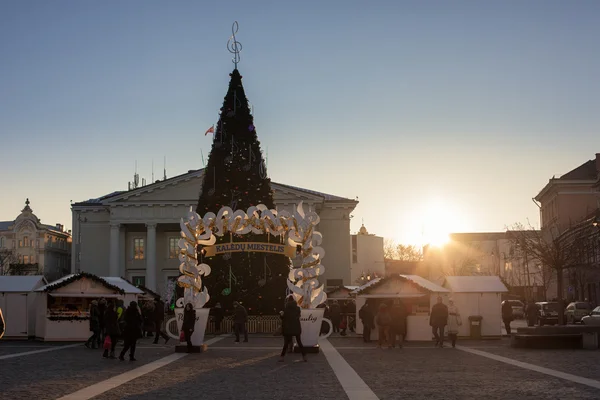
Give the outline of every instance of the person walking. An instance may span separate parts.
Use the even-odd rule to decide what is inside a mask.
[[[244,335],[244,342],[248,342],[248,334],[246,326],[248,315],[246,310],[239,302],[235,301],[233,302],[234,310],[234,330],[236,339],[235,343],[240,343],[240,334],[243,333]]]
[[[216,303],[215,307],[212,309],[213,317],[215,325],[215,333],[221,333],[221,324],[224,318],[224,311],[220,303]]]
[[[161,337],[166,341],[164,342],[166,345],[170,338],[162,329],[162,325],[164,320],[164,302],[159,298],[154,299],[154,306],[153,317],[155,329],[155,337],[153,343],[158,344],[159,337]]]
[[[447,325],[448,315],[448,310],[447,306],[443,304],[443,300],[441,296],[438,296],[436,304],[432,308],[430,316],[430,327],[431,325],[436,347],[443,348],[445,326]]]
[[[377,314],[375,319],[377,324],[378,330],[378,343],[377,347],[380,348],[387,342],[389,347],[391,348],[391,343],[389,335],[390,333],[391,320],[391,316],[387,304],[383,303],[379,305],[379,310]]]
[[[192,344],[191,338],[195,328],[196,316],[196,312],[193,307],[192,303],[187,303],[184,309],[182,329],[187,346],[187,351],[188,353],[192,352],[193,345]]]
[[[114,302],[112,300],[107,302],[104,316],[105,328],[105,334],[106,338],[110,338],[111,343],[110,348],[110,355],[109,353],[109,349],[105,348],[103,354],[103,358],[108,358],[115,359],[115,348],[119,337],[121,333],[119,327],[117,314]]]
[[[137,340],[143,336],[143,319],[136,301],[132,301],[124,313],[124,328],[123,332],[124,342],[124,346],[120,354],[119,359],[124,362],[124,356],[128,350],[130,351],[129,356],[130,361],[136,361],[135,354]]]
[[[331,320],[333,327],[333,333],[335,333],[340,332],[341,316],[341,308],[337,301],[334,300],[330,308],[330,314]]]
[[[454,303],[453,299],[449,299],[448,314],[447,324],[448,328],[448,335],[451,341],[452,347],[455,348],[458,332],[459,334],[459,327],[462,325],[462,321],[460,313],[458,309]]]
[[[371,342],[371,331],[374,327],[374,318],[373,314],[370,309],[369,305],[366,302],[359,311],[359,318],[361,319],[363,326],[363,340],[366,344]]]
[[[513,319],[513,312],[511,304],[507,301],[506,300],[502,302],[501,307],[501,312],[507,335],[511,335],[511,328],[510,324]]]
[[[98,348],[98,340],[100,332],[100,325],[98,304],[98,300],[93,300],[91,303],[89,312],[90,316],[89,329],[92,333],[92,334],[85,343],[85,347],[89,348],[94,349]]]
[[[282,322],[282,331],[284,338],[284,343],[279,362],[283,362],[288,348],[291,344],[294,337],[302,355],[303,361],[307,362],[305,351],[301,339],[301,326],[300,319],[301,311],[293,296],[288,296],[284,310],[281,314]]]
[[[396,345],[396,339],[399,338],[398,345],[399,349],[403,347],[403,342],[407,332],[407,313],[406,308],[400,300],[396,299],[392,308],[390,312],[391,316],[391,321],[390,332],[391,342],[390,344],[393,349]]]

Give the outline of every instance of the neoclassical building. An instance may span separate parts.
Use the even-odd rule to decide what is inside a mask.
[[[33,212],[28,198],[24,208],[14,221],[0,221],[0,274],[36,275],[43,274],[49,280],[57,279],[70,271],[71,232],[65,231],[62,224],[50,225],[42,224],[40,220]]]
[[[191,205],[195,209],[202,184],[203,173],[201,169],[130,190],[111,193],[102,197],[72,204],[74,248],[72,259],[72,272],[85,271],[101,276],[122,276],[137,284],[142,284],[153,290],[165,293],[168,281],[179,277],[178,242],[180,235],[179,219],[185,217]],[[317,228],[323,235],[323,246],[326,252],[324,261],[325,271],[321,278],[324,284],[342,282],[347,285],[351,283],[351,258],[350,215],[359,201],[272,182],[276,209],[292,211],[301,201],[306,211],[313,210],[321,217]]]

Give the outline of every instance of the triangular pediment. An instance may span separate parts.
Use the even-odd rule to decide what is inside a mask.
[[[200,194],[204,170],[196,170],[180,176],[162,181],[149,185],[112,196],[102,202],[106,205],[115,205],[131,203],[136,204],[144,203],[153,204],[175,202],[196,202]],[[274,198],[275,202],[297,202],[301,201],[314,202],[322,202],[325,198],[309,191],[273,182],[271,183],[274,193]]]

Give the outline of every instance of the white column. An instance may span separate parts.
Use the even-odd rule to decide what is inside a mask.
[[[146,284],[145,286],[151,290],[156,291],[156,223],[146,223],[147,231],[146,266]]]
[[[123,225],[120,230],[119,235],[119,274],[118,276],[122,277],[127,278],[126,271],[126,227],[127,226]]]
[[[119,277],[119,238],[120,224],[112,223],[110,225],[110,243],[109,276],[114,277]]]

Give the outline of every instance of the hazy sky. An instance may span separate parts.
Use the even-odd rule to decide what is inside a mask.
[[[216,122],[233,65],[226,44],[234,19],[239,21],[238,39],[243,45],[240,66],[247,95],[255,111],[255,125],[274,181],[359,199],[351,229],[356,232],[363,218],[370,232],[406,242],[418,242],[422,231],[494,231],[528,218],[537,224],[539,212],[531,200],[551,177],[571,170],[600,152],[600,22],[600,2],[590,1],[298,1],[60,1],[0,1],[0,220],[14,220],[28,196],[35,213],[44,223],[71,226],[70,200],[79,201],[127,188],[137,159],[139,174],[150,182],[152,159],[157,177],[162,174],[162,159],[166,155],[168,177],[202,167],[201,149],[207,157],[212,139],[203,132]]]

